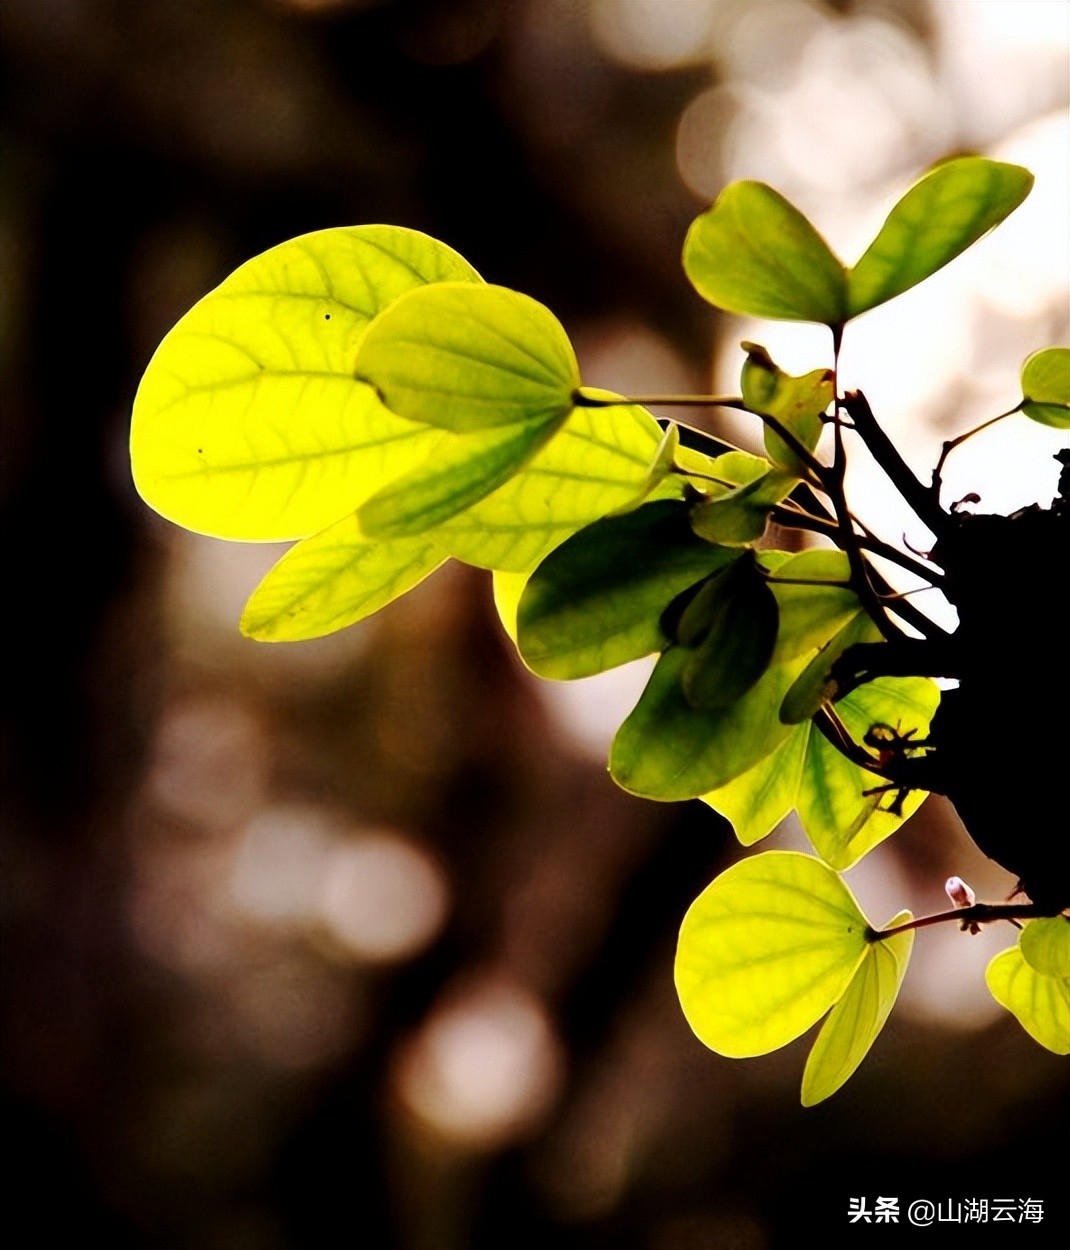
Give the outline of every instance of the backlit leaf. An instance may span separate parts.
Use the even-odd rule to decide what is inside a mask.
[[[867,922],[849,889],[834,872],[816,859],[793,852],[768,852],[740,861],[714,880],[690,906],[681,928],[675,964],[675,980],[683,1011],[694,1033],[710,1048],[731,1058],[760,1055],[785,1045],[812,1026],[842,995],[867,950]]]
[[[655,484],[652,472],[662,438],[662,431],[650,414],[637,405],[604,408],[575,408],[553,438],[514,476],[491,495],[435,529],[435,540],[451,555],[478,567],[527,572],[572,533],[609,513],[638,503],[648,492],[656,495],[677,495],[683,490],[679,479],[671,477]]]
[[[1033,185],[1033,176],[1021,167],[977,157],[962,157],[939,164],[917,182],[894,206],[872,244],[848,274],[848,317],[854,317],[891,299],[938,271],[1011,213],[1023,201]]]
[[[920,806],[927,794],[913,790],[903,797],[899,813],[889,809],[896,797],[896,791],[866,796],[864,791],[888,784],[885,779],[851,762],[816,729],[811,726],[806,765],[801,776],[797,807],[802,826],[821,857],[836,870],[846,870],[892,833]],[[927,678],[881,678],[860,687],[836,704],[836,712],[856,743],[861,743],[867,731],[876,723],[888,724],[904,732],[915,728],[914,738],[923,739],[939,701],[939,688]]]
[[[688,699],[683,689],[683,673],[692,655],[688,648],[674,645],[661,656],[636,707],[618,730],[610,753],[610,772],[621,788],[644,797],[663,800],[680,800],[706,794],[742,773],[770,753],[792,732],[780,722],[776,709],[802,664],[799,660],[787,665],[772,664],[743,696],[725,707],[697,709]]]
[[[518,619],[518,645],[525,662],[540,676],[562,679],[591,675],[663,649],[669,641],[660,619],[671,600],[738,556],[737,552],[707,544],[693,534],[688,521],[688,506],[681,501],[650,501],[631,512],[597,521],[567,540],[544,560],[529,580],[520,603]]]
[[[804,1069],[801,1101],[804,1106],[812,1106],[832,1095],[848,1080],[865,1057],[882,1029],[898,996],[908,965],[915,935],[913,929],[881,941],[871,941],[844,994],[834,1006],[820,1029]],[[902,911],[885,926],[892,928],[913,919],[910,911]]]
[[[428,459],[366,501],[358,511],[358,520],[368,537],[389,538],[425,532],[481,501],[515,475],[556,432],[561,421],[551,419],[480,430],[462,435],[449,435],[436,445]]]
[[[771,508],[788,496],[798,483],[798,479],[794,474],[775,469],[771,469],[755,480],[712,498],[695,506],[692,513],[692,524],[695,532],[710,542],[738,545],[749,545],[763,537]]]
[[[831,666],[852,645],[865,642],[880,642],[882,635],[872,619],[860,609],[819,651],[799,676],[787,694],[780,710],[780,717],[786,724],[798,724],[809,720],[830,698],[833,692],[829,677]]]
[[[768,666],[775,647],[778,622],[778,604],[764,577],[758,571],[753,553],[749,551],[707,580],[690,605],[680,623],[680,635],[682,640],[686,617],[691,616],[696,637],[689,644],[693,651],[683,670],[682,679],[686,697],[696,707],[714,709],[724,707],[734,702],[753,686]],[[702,620],[694,624],[699,612]]]
[[[1060,1055],[1070,1054],[1070,977],[1041,974],[1025,960],[1019,945],[999,953],[989,964],[985,976],[988,987],[996,1001],[1014,1015],[1025,1030],[1041,1045]]]
[[[825,738],[810,721],[796,726],[778,749],[726,784],[699,797],[730,821],[740,842],[749,846],[769,834],[792,809],[797,809],[802,826],[822,859],[839,870],[846,869],[897,829],[925,801],[926,793],[914,790],[903,798],[899,813],[888,810],[895,793],[865,796],[864,791],[884,785],[884,779],[851,762]],[[903,730],[917,728],[916,738],[924,737],[940,695],[934,683],[918,678],[881,678],[860,688],[836,705],[836,711],[859,744],[873,723],[901,724]]]
[[[1070,348],[1052,347],[1033,353],[1024,363],[1021,376],[1023,395],[1022,412],[1032,419],[1046,425],[1061,429],[1070,428]]]
[[[813,452],[819,442],[824,424],[822,417],[833,398],[833,375],[829,369],[818,369],[800,377],[793,377],[780,370],[761,346],[746,342],[742,344],[748,354],[742,370],[741,381],[742,397],[751,411],[776,418],[808,450]],[[809,471],[794,449],[767,426],[764,434],[765,446],[771,460],[782,470],[805,477]]]
[[[692,224],[685,242],[683,258],[685,272],[699,293],[716,307],[738,314],[767,318],[809,321],[835,326],[846,318],[846,276],[842,265],[807,219],[781,195],[761,182],[741,181],[726,186],[712,207]]]
[[[780,606],[780,619],[777,647],[781,657],[787,659],[822,645],[859,612],[861,606],[858,597],[848,586],[850,571],[848,559],[844,552],[814,549],[800,553],[778,566],[771,584]]]
[[[1043,974],[1066,978],[1070,976],[1070,916],[1058,916],[1034,920],[1026,924],[1020,936],[1019,945],[1024,959],[1034,970]]]
[[[384,225],[324,230],[296,238],[246,262],[192,308],[164,338],[146,370],[135,399],[131,435],[131,456],[136,487],[149,506],[186,528],[224,538],[264,541],[305,537],[344,517],[393,477],[423,460],[440,434],[403,420],[383,407],[372,389],[352,377],[358,342],[373,318],[403,293],[424,284],[445,281],[478,284],[478,274],[454,251],[420,233]]]
[[[415,290],[394,302],[372,325],[362,340],[356,362],[356,377],[373,386],[388,409],[412,421],[462,433],[527,422],[538,424],[565,418],[573,407],[574,390],[581,384],[575,356],[566,333],[547,308],[527,296],[504,287],[458,283],[439,283]]]
[[[352,515],[318,534],[298,543],[266,574],[247,603],[240,623],[243,634],[264,641],[288,641],[320,637],[363,619],[413,587],[445,560],[443,553],[424,537],[379,543],[367,540]]]

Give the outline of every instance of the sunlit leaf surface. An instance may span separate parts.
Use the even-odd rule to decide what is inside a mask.
[[[910,959],[915,933],[911,930],[884,940],[871,942],[846,991],[834,1006],[820,1029],[804,1069],[801,1100],[804,1106],[812,1106],[834,1094],[851,1076],[865,1057],[882,1029],[897,998]],[[885,926],[892,928],[913,919],[909,911],[902,911]]]
[[[399,299],[367,330],[356,360],[356,377],[373,385],[388,408],[409,420],[461,433],[520,423],[564,420],[573,406],[573,395],[580,382],[575,356],[565,331],[547,308],[527,296],[504,287],[458,283],[430,284]]]
[[[851,892],[835,873],[816,859],[793,852],[768,852],[741,861],[716,878],[691,905],[681,927],[675,965],[675,980],[683,1011],[693,1031],[710,1048],[729,1057],[762,1055],[788,1043],[815,1023],[842,995],[868,948],[866,921]]]
[[[989,964],[985,975],[988,988],[997,1002],[1011,1012],[1027,1032],[1044,1047],[1058,1054],[1070,1054],[1070,977],[1046,975],[1038,971],[1027,962],[1019,945],[998,954]]]
[[[844,320],[846,305],[846,276],[842,265],[807,219],[781,195],[761,182],[739,180],[724,189],[712,207],[693,222],[686,239],[683,258],[685,271],[698,292],[710,303],[729,312],[758,317],[816,322],[835,326]]]
[[[701,798],[731,822],[739,840],[748,846],[768,835],[791,810],[797,809],[803,828],[823,860],[839,870],[846,869],[897,829],[925,801],[926,793],[914,790],[902,798],[898,811],[889,810],[896,792],[868,796],[863,792],[886,784],[882,778],[854,764],[829,743],[810,721],[796,726],[785,743],[742,774]],[[918,729],[914,737],[923,738],[940,696],[936,684],[921,678],[893,679],[883,678],[859,688],[835,706],[838,714],[859,744],[872,724],[883,723]]]
[[[244,634],[262,641],[288,641],[313,638],[339,630],[367,616],[410,589],[442,563],[445,555],[426,538],[400,539],[389,542],[370,542],[363,534],[352,515],[290,549],[266,575],[248,600],[240,624]]]
[[[178,525],[217,537],[263,541],[305,537],[344,517],[388,481],[423,460],[441,433],[402,419],[384,408],[371,388],[352,377],[359,340],[373,318],[399,296],[423,284],[444,281],[479,283],[477,273],[454,251],[418,232],[383,225],[320,231],[288,241],[243,264],[178,322],[155,351],[135,398],[131,435],[131,454],[135,484],[146,502]]]
[[[387,538],[424,532],[448,520],[485,498],[507,481],[552,438],[559,426],[559,419],[552,419],[484,429],[461,435],[449,435],[435,446],[428,459],[366,501],[357,513],[362,528],[370,537]]]
[[[611,512],[637,503],[648,493],[679,494],[679,480],[671,478],[654,485],[654,467],[663,433],[651,415],[638,405],[605,408],[575,408],[555,435],[519,472],[492,494],[436,529],[435,539],[449,554],[478,567],[528,572],[549,552],[576,531]]]
[[[978,157],[961,157],[940,164],[918,181],[892,209],[876,238],[848,275],[848,317],[854,317],[913,287],[943,267],[1011,213],[1023,201],[1033,185],[1033,176],[1023,168]]]
[[[1070,916],[1058,916],[1034,920],[1026,924],[1020,936],[1019,946],[1024,959],[1036,971],[1043,974],[1065,978],[1070,977]]]
[[[1023,365],[1021,381],[1024,398],[1021,409],[1024,414],[1041,423],[1060,429],[1070,428],[1070,348],[1052,347],[1033,353]]]

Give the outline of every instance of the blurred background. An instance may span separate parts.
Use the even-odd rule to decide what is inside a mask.
[[[1048,1216],[1029,1244],[1067,1226],[1067,1198],[1041,1179],[1041,1129],[1065,1121],[1070,1073],[986,997],[981,970],[1013,932],[922,932],[900,1004],[870,1058],[840,1094],[811,1112],[797,1105],[806,1039],[769,1058],[732,1062],[704,1050],[681,1018],[671,981],[675,932],[691,899],[740,852],[728,827],[702,804],[658,806],[619,793],[605,775],[605,749],[644,676],[631,670],[568,686],[536,683],[516,661],[493,615],[487,576],[453,564],[378,616],[333,638],[304,644],[255,645],[236,632],[242,602],[281,549],[220,543],[178,531],[143,507],[131,487],[125,442],[137,378],[170,324],[242,260],[288,237],[327,226],[381,221],[423,229],[463,252],[489,280],[521,289],[552,307],[574,337],[587,383],[625,390],[735,389],[743,338],[759,338],[789,370],[828,363],[827,335],[718,317],[687,286],[677,259],[688,224],[733,177],[761,177],[796,201],[850,262],[918,171],[940,156],[971,150],[1029,165],[1038,186],[1008,224],[931,282],[851,327],[843,359],[843,383],[862,386],[922,472],[947,438],[1017,403],[1017,370],[1029,350],[1067,340],[1070,7],[1054,0],[4,0],[0,356],[4,374],[3,483],[10,638],[4,676],[4,1056],[10,1222],[29,1219],[38,1245],[100,1235],[118,1250],[304,1250],[347,1245],[393,1250],[571,1247],[602,1250],[765,1250],[846,1225],[848,1196],[1042,1198]],[[1012,884],[977,853],[936,799],[849,879],[873,918],[940,910],[950,872],[997,898]],[[945,499],[976,491],[989,511],[1053,497],[1057,436],[1013,418],[955,453]],[[854,481],[857,507],[889,538],[926,542],[864,467]]]

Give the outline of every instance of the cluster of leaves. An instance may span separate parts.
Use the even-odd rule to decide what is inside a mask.
[[[701,798],[728,818],[745,846],[761,840],[794,808],[819,857],[773,852],[747,858],[714,881],[692,906],[681,930],[676,978],[684,1011],[699,1037],[721,1054],[756,1055],[787,1043],[830,1011],[805,1070],[804,1102],[818,1102],[846,1081],[876,1036],[898,993],[914,937],[908,912],[875,931],[838,875],[894,831],[925,796],[890,783],[889,759],[921,751],[940,693],[928,676],[884,676],[840,687],[833,666],[850,649],[936,628],[883,580],[868,558],[875,553],[935,582],[926,566],[857,523],[843,494],[847,429],[896,475],[875,422],[868,437],[837,388],[836,359],[846,323],[930,276],[1014,210],[1032,186],[1028,171],[977,157],[940,164],[903,196],[858,264],[846,268],[808,221],[775,191],[758,182],[733,183],[691,228],[683,265],[698,293],[723,311],[824,324],[832,330],[832,364],[797,378],[782,372],[759,345],[747,344],[739,397],[626,397],[584,386],[569,338],[550,311],[526,295],[485,283],[462,257],[424,234],[387,225],[328,230],[291,240],[244,264],[182,318],[157,350],[136,396],[131,440],[135,482],[148,504],[195,532],[244,541],[297,540],[251,595],[240,625],[248,636],[269,641],[308,639],[355,623],[414,586],[450,557],[494,571],[498,611],[529,668],[548,679],[582,678],[644,656],[658,656],[646,689],[612,744],[610,772],[625,789],[656,800]],[[1070,1051],[1070,920],[1033,921],[988,973],[993,994],[1047,1047]],[[765,426],[765,456],[688,437],[646,411],[652,402],[721,403],[753,413]],[[1070,350],[1052,347],[1026,361],[1017,411],[1059,429],[1070,426]],[[766,544],[770,522],[824,535],[833,545],[791,554]],[[831,460],[817,449],[831,428]]]

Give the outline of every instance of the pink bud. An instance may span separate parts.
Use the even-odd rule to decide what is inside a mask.
[[[952,875],[945,883],[945,890],[953,905],[958,908],[972,907],[975,902],[975,894],[971,887],[960,878]]]

